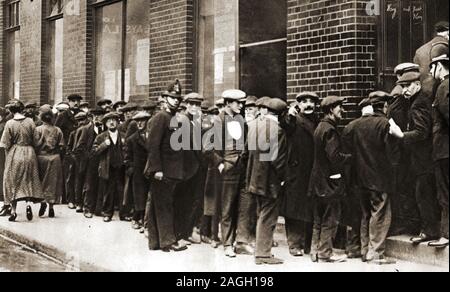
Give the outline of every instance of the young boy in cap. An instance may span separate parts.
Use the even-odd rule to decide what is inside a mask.
[[[408,72],[402,76],[402,78],[396,83],[403,86],[403,94],[410,102],[407,131],[403,132],[399,126],[395,125],[391,125],[391,134],[402,140],[404,147],[410,151],[411,155],[411,165],[409,175],[413,180],[416,200],[421,218],[421,234],[410,239],[414,245],[434,240],[439,238],[439,222],[440,220],[439,207],[436,196],[436,184],[433,167],[432,150],[433,150],[432,131],[432,100],[422,89],[422,84],[420,80],[420,73],[414,72]]]
[[[343,153],[340,135],[337,128],[343,114],[343,104],[344,98],[333,96],[329,96],[323,100],[321,106],[325,115],[324,119],[320,122],[314,134],[314,142],[315,146],[314,162],[310,180],[309,191],[314,201],[314,223],[311,255],[313,262],[341,262],[345,261],[346,257],[333,254],[333,239],[336,234],[341,212],[341,201],[345,193],[344,168],[350,161],[351,155]]]

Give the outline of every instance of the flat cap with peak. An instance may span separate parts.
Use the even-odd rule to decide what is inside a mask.
[[[105,109],[104,109],[101,107],[98,106],[96,107],[95,108],[90,110],[89,112],[94,115],[102,115],[106,113]]]
[[[41,113],[45,113],[52,112],[52,110],[53,110],[51,105],[47,104],[42,105],[39,109],[40,114]]]
[[[447,21],[442,21],[438,22],[435,26],[435,31],[438,32],[444,32],[449,30],[449,22]]]
[[[323,108],[325,108],[335,106],[341,104],[345,101],[345,97],[333,96],[328,96],[322,101],[321,106]]]
[[[84,99],[79,95],[77,94],[72,94],[68,96],[67,99],[67,100],[72,101],[80,101]]]
[[[105,122],[111,119],[114,119],[118,121],[120,120],[120,115],[118,113],[114,112],[109,112],[111,113],[107,113],[102,119],[103,122]]]
[[[127,112],[134,111],[138,109],[138,105],[134,103],[131,102],[125,105],[125,106],[121,108],[121,112]]]
[[[230,89],[232,90],[227,90],[223,92],[222,97],[225,100],[239,101],[243,101],[246,97],[247,96],[246,93],[240,90],[236,89]]]
[[[369,96],[370,103],[373,105],[380,103],[384,103],[389,101],[393,98],[392,95],[386,92],[382,91],[377,91],[370,93]]]
[[[371,105],[370,98],[366,98],[364,99],[360,102],[358,106],[362,108],[364,108]]]
[[[245,105],[247,107],[257,106],[256,105],[257,100],[258,100],[256,96],[251,96],[247,97]]]
[[[189,103],[195,103],[200,104],[204,101],[204,97],[198,93],[197,93],[194,92],[189,94],[184,97],[184,102]]]
[[[443,42],[439,42],[434,44],[433,45],[430,53],[430,57],[432,61],[430,64],[430,67],[434,64],[438,62],[447,61],[448,63],[449,59],[448,57],[449,51],[449,47],[448,43]]]
[[[220,107],[225,105],[225,102],[223,98],[221,98],[217,100],[215,104],[217,107]]]
[[[60,102],[62,103],[58,103],[55,107],[58,111],[68,110],[70,108],[69,104],[68,104],[65,102]]]
[[[97,102],[98,107],[99,106],[108,105],[112,105],[113,101],[112,103],[112,100],[105,98],[103,98],[101,99]]]
[[[24,108],[27,109],[37,108],[37,106],[38,106],[36,102],[28,102],[30,103],[26,103]]]
[[[315,92],[301,92],[303,93],[299,93],[296,97],[296,100],[299,101],[300,101],[306,98],[310,98],[314,100],[317,104],[318,102],[319,104],[320,98]]]
[[[180,81],[178,79],[174,82],[169,84],[167,90],[161,95],[164,97],[170,97],[180,99],[182,99],[182,89]]]
[[[144,102],[142,106],[142,109],[147,110],[152,110],[157,108],[158,106],[158,104],[153,100],[148,100]]]
[[[81,104],[80,102],[80,107],[89,107],[89,102],[82,102]]]
[[[118,101],[113,104],[113,108],[116,109],[120,107],[122,107],[126,105],[127,103],[127,102],[120,100],[122,101]]]
[[[266,100],[265,104],[268,109],[278,114],[283,112],[287,107],[287,103],[284,101],[278,98],[271,98],[268,100]]]
[[[398,85],[408,85],[412,83],[420,80],[421,74],[418,72],[408,72],[403,75],[402,76],[397,82]]]
[[[408,63],[403,63],[396,66],[394,70],[394,74],[398,74],[402,75],[407,72],[412,71],[420,72],[419,71],[420,66],[418,64],[412,63],[406,62]]]
[[[75,115],[75,120],[79,121],[81,120],[85,120],[87,118],[87,114],[85,112],[81,112]]]
[[[148,113],[144,111],[140,111],[142,112],[139,112],[135,115],[134,115],[132,119],[135,120],[146,120],[151,118],[151,115]]]
[[[268,102],[271,98],[267,96],[264,96],[257,100],[256,105],[256,106],[261,108],[262,107],[268,107],[266,106],[267,100]]]

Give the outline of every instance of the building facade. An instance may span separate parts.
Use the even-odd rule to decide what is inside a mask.
[[[197,91],[212,101],[225,89],[240,88],[252,95],[291,98],[303,90],[318,92],[322,97],[333,94],[348,97],[347,121],[359,116],[358,102],[374,89],[391,90],[396,79],[392,69],[401,62],[411,61],[417,48],[433,37],[433,25],[440,20],[448,20],[448,0],[1,0],[0,18],[4,26],[0,33],[0,105],[4,104],[11,98],[18,98],[26,102],[57,103],[73,92],[79,94],[93,105],[100,98],[105,97],[113,100],[140,101],[160,95],[170,80],[179,79],[185,92]]]

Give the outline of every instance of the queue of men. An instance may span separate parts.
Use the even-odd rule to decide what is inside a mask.
[[[170,84],[158,102],[150,101],[140,104],[99,100],[96,107],[90,109],[81,96],[73,95],[53,108],[57,115],[54,123],[62,132],[67,145],[62,156],[65,191],[61,202],[89,219],[100,215],[106,224],[112,221],[117,210],[121,221],[131,221],[131,227],[147,236],[150,250],[183,252],[192,244],[210,244],[214,249],[222,244],[225,256],[254,255],[256,264],[282,264],[283,260],[272,256],[272,248],[278,244],[273,239],[279,216],[284,217],[290,255],[297,257],[309,254],[314,262],[340,263],[349,258],[360,258],[365,262],[380,264],[394,263],[385,257],[385,244],[393,217],[391,198],[396,192],[410,192],[415,196],[422,223],[421,233],[411,239],[412,245],[427,242],[432,247],[443,248],[448,246],[448,135],[449,118],[448,97],[448,23],[436,26],[440,36],[419,50],[421,57],[428,49],[427,61],[401,64],[394,70],[399,79],[392,93],[375,91],[360,103],[362,116],[342,129],[341,122],[344,116],[345,98],[332,95],[322,99],[315,92],[302,92],[287,102],[275,97],[255,98],[238,89],[226,90],[213,106],[196,92],[183,96],[180,81]],[[349,226],[346,255],[334,254],[334,242],[339,225]],[[27,114],[38,124],[37,105],[29,105]],[[0,215],[9,214],[6,205]]]

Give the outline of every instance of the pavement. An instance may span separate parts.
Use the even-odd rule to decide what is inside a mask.
[[[104,223],[101,218],[87,219],[64,206],[55,206],[56,218],[37,218],[39,205],[33,206],[35,217],[32,222],[28,222],[25,217],[25,205],[19,205],[19,215],[17,222],[11,223],[5,218],[0,218],[0,234],[29,247],[48,257],[67,265],[77,271],[149,272],[417,272],[421,271],[432,272],[448,272],[449,268],[399,261],[395,265],[381,266],[366,264],[357,259],[340,264],[312,263],[309,257],[293,258],[289,253],[286,245],[285,234],[281,231],[277,232],[275,239],[280,243],[279,247],[273,249],[273,254],[285,260],[285,264],[277,266],[256,266],[252,256],[239,256],[234,259],[225,258],[222,247],[214,249],[207,245],[191,245],[187,251],[176,253],[166,253],[159,251],[149,251],[147,244],[147,240],[144,235],[132,229],[130,223],[120,222],[116,216],[111,223]]]

